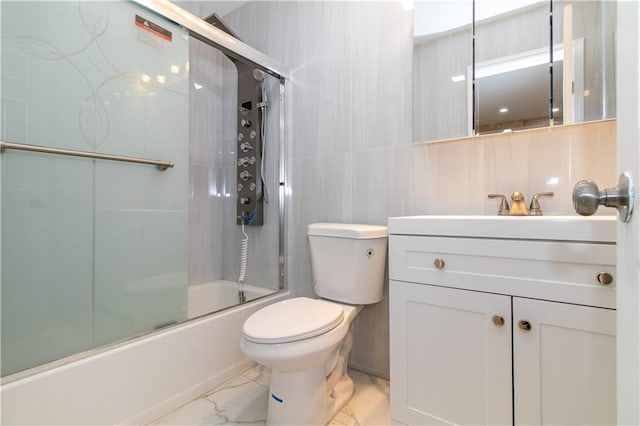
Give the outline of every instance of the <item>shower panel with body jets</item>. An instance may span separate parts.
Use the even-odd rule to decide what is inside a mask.
[[[266,111],[268,106],[267,91],[265,79],[267,73],[252,65],[239,61],[233,57],[227,56],[237,68],[238,82],[238,108],[237,131],[237,224],[259,226],[263,225],[263,202],[269,201],[267,188],[265,184],[265,153]],[[226,25],[216,13],[204,19],[215,27],[235,38],[240,40],[237,34]]]
[[[237,195],[236,208],[237,212],[236,223],[241,226],[242,240],[241,245],[238,284],[238,302],[243,304],[246,300],[244,286],[248,257],[248,236],[245,231],[245,225],[260,226],[264,224],[264,213],[263,203],[269,203],[269,196],[265,178],[266,136],[266,114],[268,105],[266,81],[267,74],[260,69],[231,57],[227,56],[236,67],[238,79],[237,100],[238,105],[236,147],[237,165],[236,169]],[[210,24],[239,40],[238,35],[215,13],[205,19]]]

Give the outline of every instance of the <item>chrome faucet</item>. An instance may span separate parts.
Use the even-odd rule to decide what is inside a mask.
[[[525,199],[523,193],[515,191],[511,194],[512,203],[511,208],[505,196],[501,194],[488,194],[488,198],[492,199],[496,198],[500,199],[500,203],[498,213],[498,215],[524,216],[528,215],[533,216],[542,216],[543,214],[538,199],[544,197],[552,197],[555,193],[549,192],[537,193],[533,195],[529,208],[528,209],[524,201]]]
[[[488,194],[488,198],[493,199],[493,198],[497,198],[501,199],[498,212],[498,215],[509,215],[509,210],[510,208],[507,200],[505,196],[501,194]]]
[[[538,201],[538,198],[546,197],[550,198],[554,196],[554,192],[544,192],[542,193],[537,193],[533,195],[529,209],[529,215],[534,216],[543,216],[542,210]]]

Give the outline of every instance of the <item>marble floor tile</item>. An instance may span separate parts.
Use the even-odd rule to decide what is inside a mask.
[[[217,388],[156,421],[152,425],[265,425],[270,371],[259,365],[248,370]],[[389,381],[352,370],[349,373],[355,384],[355,392],[352,398],[334,418],[330,421],[329,425],[348,425],[352,426],[371,425],[390,425],[389,394]]]
[[[358,371],[350,370],[349,374],[354,382],[355,388],[355,392],[351,399],[331,421],[328,425],[347,425],[351,426],[374,425],[385,426],[390,425],[389,382],[383,379],[363,373]]]

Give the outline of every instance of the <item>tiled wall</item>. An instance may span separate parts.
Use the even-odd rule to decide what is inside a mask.
[[[495,214],[496,202],[486,200],[486,193],[521,191],[528,197],[534,192],[553,190],[558,194],[554,199],[540,201],[547,212],[571,214],[570,190],[576,180],[589,176],[603,186],[615,183],[615,122],[610,122],[463,139],[433,144],[412,144],[412,16],[396,2],[251,2],[226,16],[225,21],[249,44],[290,67],[292,71],[293,110],[290,155],[291,206],[288,219],[289,233],[288,286],[298,295],[312,295],[312,280],[306,232],[307,224],[319,221],[334,221],[386,224],[388,216],[440,213],[451,214]],[[366,308],[354,322],[355,340],[351,360],[353,366],[387,377],[389,369],[388,334],[388,292],[385,287],[385,299],[380,303]],[[202,2],[199,16],[207,16],[213,7]],[[546,184],[552,176],[558,178],[558,184]]]
[[[581,179],[591,179],[602,187],[616,186],[616,120],[595,122],[460,139],[441,143],[417,144],[414,148],[414,160],[421,163],[418,167],[424,171],[425,192],[421,196],[425,198],[425,210],[416,214],[496,214],[498,205],[497,200],[488,200],[486,194],[495,193],[509,195],[515,191],[523,192],[528,202],[534,193],[551,191],[555,193],[554,198],[540,200],[544,214],[574,214],[571,198],[573,185]],[[600,209],[598,214],[613,214],[605,209]]]

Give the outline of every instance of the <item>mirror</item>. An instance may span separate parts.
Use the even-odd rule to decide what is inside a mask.
[[[475,127],[475,134],[481,134],[506,131],[518,128],[549,126],[549,108],[550,102],[549,79],[549,1],[531,0],[512,0],[506,1],[484,0],[475,0]]]
[[[473,106],[469,102],[468,94],[472,92],[471,81],[473,0],[453,1],[439,1],[417,2],[414,7],[414,63],[413,67],[414,79],[414,141],[436,140],[470,135],[473,123],[468,119]]]
[[[554,53],[553,72],[554,76],[553,124],[564,124],[613,118],[616,116],[615,67],[615,45],[617,22],[617,7],[615,1],[560,1],[552,0]]]
[[[435,1],[416,2],[414,13],[414,142],[421,142],[537,127],[611,118],[615,117],[615,48],[616,6],[615,1],[483,0]],[[552,27],[547,18],[552,11]]]

